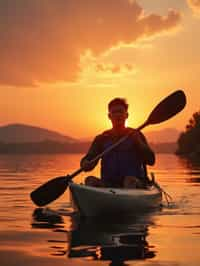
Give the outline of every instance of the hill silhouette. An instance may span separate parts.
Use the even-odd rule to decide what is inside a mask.
[[[85,140],[80,140],[67,136],[65,136],[57,132],[38,127],[21,124],[11,124],[4,126],[0,127],[0,153],[12,154],[13,153],[26,153],[24,154],[33,153],[85,153],[88,149],[91,144],[92,138]],[[145,134],[151,146],[156,153],[174,153],[177,148],[176,140],[179,131],[172,129],[165,129],[160,131],[154,131],[146,132]]]
[[[27,125],[21,124],[8,124],[10,125],[2,126],[0,128],[0,142],[7,143],[18,143],[37,142],[50,141],[61,142],[65,142],[72,143],[77,142],[79,141],[69,136],[65,136],[57,132],[42,128],[34,126]]]
[[[177,142],[179,136],[181,132],[174,128],[164,128],[164,129],[152,131],[144,131],[146,138],[147,136],[148,142],[155,143],[172,143]]]
[[[178,130],[174,128],[163,128],[165,129],[157,130],[152,130],[148,131],[144,130],[144,132],[143,132],[147,139],[149,143],[157,143],[155,144],[164,143],[176,143],[181,132]],[[82,139],[82,141],[90,141],[94,138],[92,137],[89,137]]]

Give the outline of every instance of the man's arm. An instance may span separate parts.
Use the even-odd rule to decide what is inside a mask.
[[[85,169],[83,170],[85,171],[89,171],[93,169],[97,164],[99,160],[99,159],[92,163],[90,161],[94,159],[97,155],[101,153],[100,136],[97,136],[92,143],[86,155],[81,159],[80,164],[81,168]]]
[[[133,133],[134,143],[135,141],[138,151],[138,152],[144,164],[153,165],[155,164],[155,155],[151,148],[150,147],[145,137],[140,131],[136,130]]]

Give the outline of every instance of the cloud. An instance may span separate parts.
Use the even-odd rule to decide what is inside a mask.
[[[22,0],[0,0],[0,84],[13,85],[33,85],[43,82],[72,81],[76,79],[80,69],[80,56],[89,50],[96,56],[121,43],[130,44],[135,42],[139,39],[145,37],[150,37],[160,33],[172,30],[180,23],[181,17],[178,11],[170,10],[166,16],[162,16],[155,14],[144,15],[144,11],[140,5],[135,1],[123,0],[84,0],[86,1],[78,0],[36,0],[32,1]]]
[[[101,63],[97,63],[94,68],[95,68],[96,73],[97,72],[109,72],[113,74],[118,74],[126,70],[126,72],[128,72],[133,71],[134,67],[133,65],[129,64],[109,64]]]
[[[200,13],[200,0],[187,0],[187,1],[189,5],[195,13]]]

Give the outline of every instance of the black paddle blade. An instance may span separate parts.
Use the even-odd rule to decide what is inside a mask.
[[[53,179],[42,185],[38,188],[33,191],[30,195],[32,200],[35,204],[39,206],[43,206],[53,201],[63,194],[67,188],[68,184],[68,176],[62,176]]]
[[[178,90],[171,94],[163,100],[154,108],[149,117],[146,123],[147,124],[157,124],[167,120],[178,113],[185,107],[186,103],[186,97],[183,91],[182,90]]]

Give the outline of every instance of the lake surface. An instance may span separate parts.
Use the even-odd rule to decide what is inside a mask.
[[[68,191],[61,197],[46,208],[39,209],[32,203],[29,196],[31,191],[41,184],[54,177],[73,172],[79,168],[80,154],[71,154],[65,155],[0,155],[0,266],[29,265],[49,266],[74,265],[112,265],[165,266],[169,265],[176,266],[188,265],[193,266],[200,266],[200,167],[189,163],[185,160],[179,158],[174,155],[164,154],[158,154],[156,165],[148,170],[155,173],[157,181],[172,197],[173,201],[168,207],[165,201],[164,206],[161,210],[149,214],[137,216],[125,220],[120,217],[114,220],[92,222],[85,220],[81,220],[74,214],[70,205]],[[85,174],[81,174],[73,180],[81,183]],[[91,174],[98,175],[99,171],[98,167]]]

